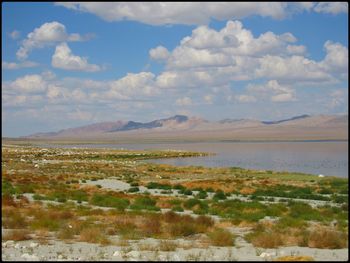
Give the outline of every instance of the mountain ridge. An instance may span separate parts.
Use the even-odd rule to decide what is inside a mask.
[[[169,134],[173,136],[176,134],[191,135],[208,133],[217,136],[221,133],[230,134],[240,137],[246,133],[251,133],[260,136],[260,134],[279,134],[279,131],[295,130],[299,133],[306,132],[310,132],[314,129],[317,132],[327,129],[327,134],[331,134],[331,129],[341,129],[342,133],[345,128],[348,127],[348,115],[309,115],[305,114],[274,121],[263,121],[251,119],[226,119],[218,121],[210,121],[196,117],[190,117],[183,115],[177,115],[167,118],[159,119],[147,122],[125,121],[106,122],[96,123],[78,127],[65,129],[56,132],[38,133],[20,137],[22,138],[43,138],[78,137],[110,137],[131,135],[154,134],[162,135]]]

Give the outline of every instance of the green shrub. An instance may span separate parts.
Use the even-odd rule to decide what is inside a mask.
[[[190,189],[186,189],[183,193],[185,195],[192,195],[192,191]]]
[[[214,200],[222,200],[226,199],[226,195],[225,194],[222,190],[218,190],[218,192],[217,190],[213,197]]]
[[[2,183],[2,195],[12,195],[17,193],[17,189],[8,181],[7,180],[3,180]]]
[[[139,188],[137,187],[132,187],[130,188],[129,188],[128,192],[138,192],[139,190]]]
[[[88,196],[85,191],[81,190],[74,190],[69,193],[69,198],[75,200],[82,202],[83,201],[88,201]]]
[[[179,205],[174,206],[172,207],[172,211],[178,212],[182,212],[185,210]]]
[[[131,209],[138,210],[145,210],[158,211],[161,209],[155,206],[156,202],[155,200],[150,198],[151,197],[139,197],[137,198],[136,198],[132,205],[130,207]]]
[[[123,210],[127,208],[129,204],[129,200],[121,198],[115,197],[109,195],[101,194],[94,194],[90,200],[90,203],[93,205],[107,207],[111,207],[115,208],[119,210]]]
[[[206,199],[208,196],[206,192],[204,191],[200,191],[196,196],[196,198],[201,199]]]
[[[183,190],[183,191],[187,188],[179,184],[175,184],[177,185],[174,185],[173,189],[179,190]]]
[[[193,198],[189,199],[184,202],[184,207],[188,209],[190,209],[194,206],[196,205],[200,205],[201,203],[201,201],[197,199]]]
[[[205,189],[207,193],[208,192],[214,192],[214,189],[210,187]]]

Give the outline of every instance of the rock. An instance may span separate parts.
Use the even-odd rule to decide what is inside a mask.
[[[3,247],[9,248],[13,246],[14,246],[15,242],[13,240],[10,240],[6,241],[4,244],[3,242]]]
[[[159,255],[158,258],[159,261],[166,261],[167,259],[165,255]]]
[[[330,226],[333,227],[337,227],[338,223],[338,222],[335,218],[334,220],[330,222]]]
[[[20,249],[21,247],[22,246],[18,243],[13,247],[16,249]]]
[[[39,244],[37,243],[32,242],[32,244],[31,242],[29,246],[32,248],[35,248],[39,246]]]
[[[134,259],[138,259],[140,257],[140,253],[137,251],[131,251],[126,254],[130,259],[131,261],[134,257]]]
[[[173,261],[181,261],[180,257],[176,254],[174,254],[172,258]]]
[[[24,254],[23,255],[22,253],[21,258],[23,258],[28,261],[39,261],[39,257],[33,254],[34,255],[31,255],[27,253]]]
[[[113,256],[117,257],[121,257],[122,256],[120,252],[121,251],[115,251],[113,254]]]
[[[58,255],[58,259],[63,259],[63,256],[62,255]]]
[[[265,258],[272,256],[268,253],[266,252],[264,252],[260,254],[260,257]]]

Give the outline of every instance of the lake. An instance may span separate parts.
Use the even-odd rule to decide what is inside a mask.
[[[182,143],[122,144],[101,144],[79,145],[60,145],[60,147],[94,147],[113,148],[136,149],[169,149],[208,152],[214,153],[217,155],[201,157],[178,158],[151,160],[151,162],[168,164],[180,166],[186,166],[191,165],[198,166],[221,167],[238,167],[254,169],[299,172],[314,174],[322,174],[328,176],[348,177],[348,141],[301,141],[299,142],[214,142]]]

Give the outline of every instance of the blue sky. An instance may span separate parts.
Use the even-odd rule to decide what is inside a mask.
[[[348,110],[348,3],[283,3],[275,2],[258,3],[76,3],[2,3],[2,136],[19,136],[37,132],[53,131],[97,122],[123,120],[147,121],[182,114],[213,120],[243,118],[271,120],[302,114],[345,114]]]

